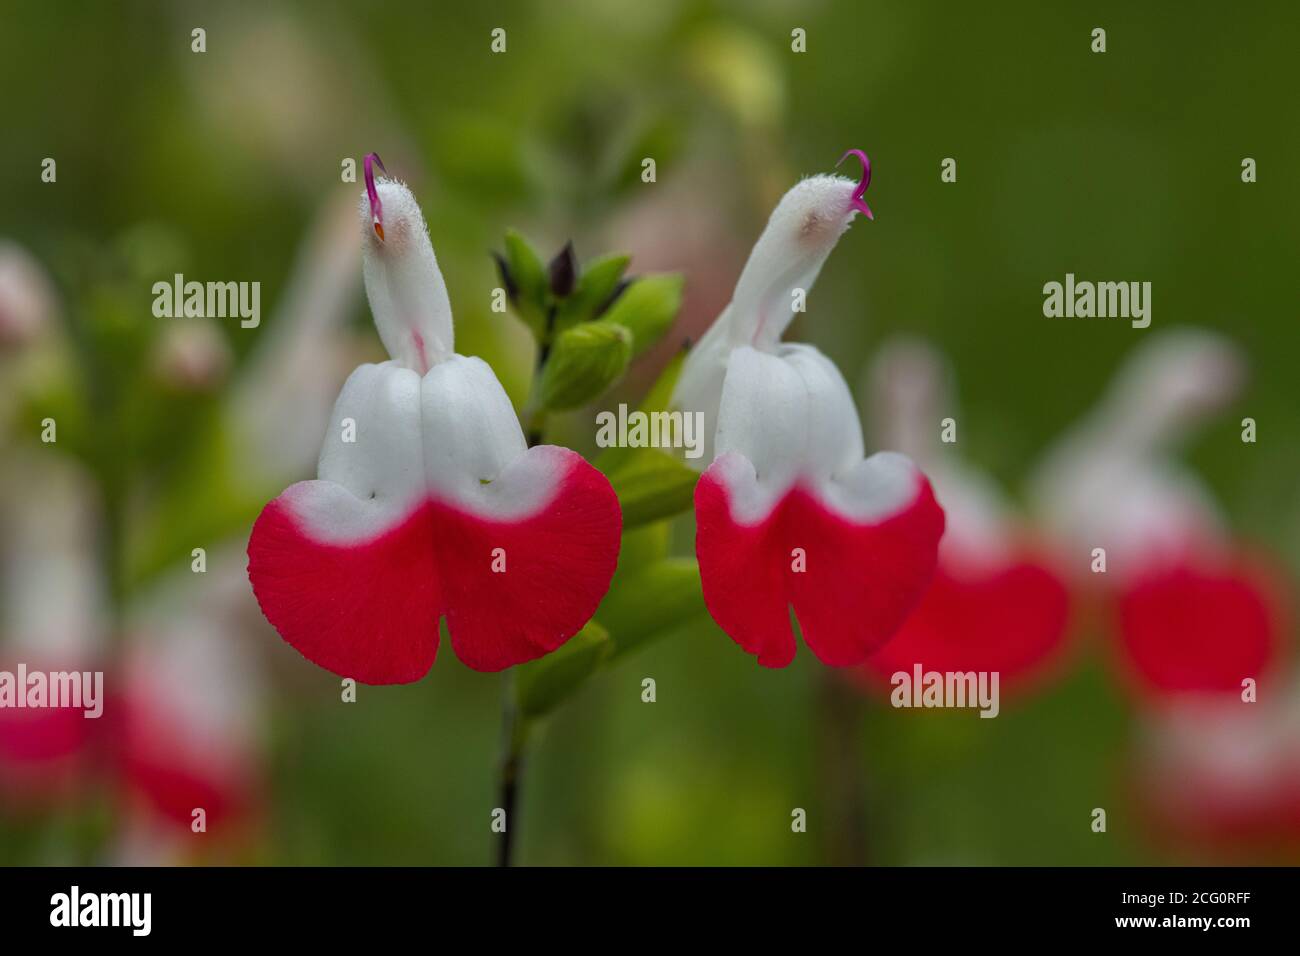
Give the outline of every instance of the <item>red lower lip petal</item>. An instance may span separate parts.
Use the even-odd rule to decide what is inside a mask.
[[[605,594],[617,562],[622,524],[618,501],[607,480],[574,452],[542,446],[526,453],[564,456],[566,464],[555,495],[536,513],[514,521],[491,520],[437,500],[425,500],[373,538],[353,544],[322,543],[305,532],[284,494],[267,505],[254,525],[249,544],[249,577],[264,614],[285,640],[308,659],[334,673],[370,684],[407,683],[421,679],[432,665],[439,645],[439,619],[445,615],[453,648],[463,662],[478,671],[497,671],[558,649],[590,619]],[[493,571],[492,554],[498,547],[506,552],[506,573]]]
[[[796,647],[787,609],[793,605],[806,644],[828,666],[860,664],[894,634],[929,586],[945,518],[924,478],[911,504],[877,523],[857,524],[829,510],[810,493],[798,487],[787,494],[763,522],[744,526],[733,519],[728,488],[714,465],[696,487],[697,551],[706,606],[721,628],[764,666],[783,667],[792,661]],[[806,555],[806,570],[797,573],[792,567],[792,550],[801,547]]]

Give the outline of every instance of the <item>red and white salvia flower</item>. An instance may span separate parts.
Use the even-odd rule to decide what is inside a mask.
[[[1154,832],[1182,850],[1190,842],[1213,848],[1288,847],[1293,854],[1300,841],[1300,689],[1293,685],[1275,687],[1257,703],[1245,705],[1231,697],[1209,700],[1197,698],[1146,715],[1133,765],[1139,800]]]
[[[154,592],[147,606],[134,613],[129,651],[118,678],[120,690],[108,726],[112,731],[113,765],[131,813],[130,831],[134,848],[143,852],[147,834],[160,849],[178,832],[191,839],[196,809],[202,810],[205,830],[228,842],[257,816],[261,789],[258,729],[264,695],[259,672],[232,613],[238,605],[222,590],[197,594],[188,571]],[[225,574],[225,567],[213,567],[207,574]]]
[[[914,667],[942,672],[997,671],[1003,691],[1024,687],[1042,677],[1062,651],[1069,618],[1069,593],[1061,574],[1017,517],[1002,491],[989,477],[975,470],[939,438],[942,420],[955,415],[947,365],[936,351],[920,341],[896,341],[881,348],[872,367],[870,388],[878,438],[909,455],[928,475],[945,512],[946,525],[935,577],[920,604],[896,635],[869,659],[862,675],[879,687],[898,671],[912,672]]]
[[[106,632],[105,594],[96,562],[96,510],[93,489],[77,467],[56,456],[15,447],[5,451],[0,476],[0,669],[14,672],[21,663],[31,672],[92,671],[101,668]],[[49,807],[60,797],[72,798],[82,791],[91,770],[93,737],[101,721],[86,718],[84,708],[70,707],[0,708],[0,806]]]
[[[1244,364],[1232,344],[1212,333],[1182,329],[1151,338],[1126,365],[1098,407],[1050,451],[1034,482],[1038,511],[1059,546],[1062,561],[1077,569],[1081,585],[1089,586],[1108,602],[1120,645],[1124,671],[1145,695],[1240,693],[1244,680],[1273,676],[1282,659],[1285,616],[1279,588],[1265,562],[1236,543],[1211,493],[1193,473],[1174,459],[1175,448],[1191,427],[1228,403],[1244,380]],[[1105,574],[1099,571],[1104,550]]]
[[[529,448],[505,391],[486,362],[454,353],[451,307],[421,211],[404,183],[373,176],[372,157],[366,157],[367,195],[361,203],[365,284],[375,323],[392,360],[354,370],[337,400],[318,464],[318,480],[295,483],[265,508],[253,528],[249,546],[249,576],[262,610],[284,639],[312,661],[343,676],[378,684],[414,682],[430,669],[439,643],[438,622],[445,615],[453,649],[474,670],[496,671],[554,651],[591,619],[616,567],[621,527],[619,504],[607,480],[573,451],[553,446]]]
[[[797,649],[788,610],[793,604],[805,642],[823,662],[835,666],[859,664],[895,632],[930,583],[944,520],[924,475],[903,455],[884,451],[866,458],[860,421],[847,384],[835,365],[812,345],[782,342],[781,337],[833,247],[858,212],[871,216],[862,196],[871,175],[866,155],[854,150],[865,168],[861,182],[825,174],[798,182],[779,202],[740,276],[732,300],[686,360],[672,400],[676,408],[704,413],[707,469],[696,487],[697,553],[706,605],[717,623],[763,666],[789,665]]]

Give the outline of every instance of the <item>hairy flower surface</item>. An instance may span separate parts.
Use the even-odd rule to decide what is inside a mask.
[[[420,679],[432,665],[439,642],[439,619],[445,615],[452,646],[460,660],[476,670],[496,671],[557,649],[589,620],[608,587],[617,561],[621,523],[618,501],[608,481],[574,452],[554,446],[528,447],[511,402],[490,367],[479,358],[455,354],[451,308],[422,214],[407,186],[389,178],[374,178],[367,158],[367,193],[361,204],[365,287],[380,337],[392,360],[358,367],[347,380],[337,401],[318,464],[318,480],[296,483],[268,505],[255,524],[249,546],[249,576],[263,612],[288,643],[321,667],[370,684],[404,683]]]
[[[865,164],[862,182],[822,174],[800,181],[780,200],[740,276],[732,300],[687,359],[675,389],[673,405],[705,414],[705,471],[696,488],[697,550],[705,601],[716,622],[762,665],[781,668],[792,661],[796,646],[788,609],[793,605],[805,642],[824,663],[837,666],[860,663],[895,632],[930,582],[944,519],[925,478],[904,455],[884,451],[867,458],[855,404],[843,376],[831,361],[813,346],[780,340],[835,244],[858,212],[869,214],[861,197],[871,171],[864,155],[852,150]]]

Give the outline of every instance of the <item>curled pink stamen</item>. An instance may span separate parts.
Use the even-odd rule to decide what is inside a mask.
[[[387,170],[377,153],[372,152],[364,157],[364,177],[372,214],[372,219],[375,232],[380,240],[384,241],[384,233],[382,219],[382,204],[377,192],[374,181],[373,165],[377,164],[383,173],[387,176]]]
[[[862,198],[871,180],[871,166],[869,158],[863,150],[854,148],[847,151],[836,164],[837,169],[849,156],[856,156],[862,164],[863,170],[862,177],[854,191],[851,200],[851,205],[866,216],[870,220],[874,220],[874,215],[863,198]]]

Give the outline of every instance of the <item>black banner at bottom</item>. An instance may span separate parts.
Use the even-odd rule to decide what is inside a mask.
[[[299,944],[410,939],[411,933],[487,933],[482,942],[498,946],[516,934],[523,943],[553,945],[568,937],[615,946],[635,938],[739,941],[750,935],[805,935],[815,944],[829,928],[860,936],[864,947],[884,934],[976,941],[1107,935],[1154,939],[1197,935],[1223,943],[1256,930],[1278,932],[1294,926],[1295,870],[1283,868],[1041,869],[1007,868],[598,870],[346,869],[40,869],[0,869],[0,911],[6,940],[76,934],[81,942],[141,939],[211,943],[287,939]]]

